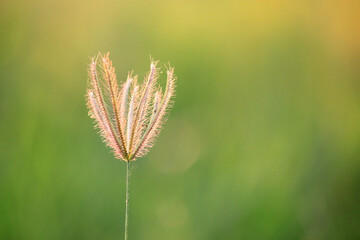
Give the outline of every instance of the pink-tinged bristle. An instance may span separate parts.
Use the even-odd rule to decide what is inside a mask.
[[[156,66],[157,62],[151,62],[150,71],[145,82],[144,83],[143,90],[137,111],[135,117],[133,124],[133,125],[129,148],[132,149],[132,147],[137,145],[137,142],[141,134],[142,128],[143,130],[142,124],[144,120],[144,116],[146,112],[151,95],[153,91],[153,87],[157,79],[157,71]]]
[[[173,76],[173,70],[167,72],[168,74],[168,78],[167,85],[162,102],[161,106],[152,123],[149,127],[135,151],[134,155],[137,157],[140,157],[147,152],[147,148],[151,147],[153,142],[155,139],[161,127],[165,120],[164,117],[168,108],[169,104],[174,93],[175,84],[175,80]]]
[[[119,113],[120,111],[120,119],[122,127],[122,130],[125,134],[126,122],[126,118],[127,104],[129,96],[130,86],[133,80],[133,77],[130,75],[128,75],[127,81],[123,84],[119,98],[120,102],[119,101],[120,108]]]
[[[113,138],[111,131],[111,129],[103,115],[102,117],[101,111],[98,104],[92,91],[88,91],[88,101],[90,110],[90,114],[93,119],[97,122],[97,126],[100,130],[100,133],[107,145],[113,149],[114,153],[117,158],[122,158],[124,157],[121,152],[116,146],[116,142],[115,138]]]
[[[102,61],[103,59],[103,65],[104,77],[106,81],[107,87],[108,87],[111,100],[111,106],[114,117],[115,118],[116,132],[119,137],[120,147],[122,152],[126,159],[128,155],[125,144],[125,140],[123,132],[121,125],[119,110],[118,101],[115,100],[118,99],[120,94],[118,84],[116,78],[115,70],[113,66],[112,67],[112,63],[109,59],[109,52],[108,54],[103,56]]]
[[[128,114],[127,121],[127,147],[129,153],[130,151],[130,142],[132,130],[133,119],[135,103],[137,97],[138,91],[138,87],[136,84],[133,90],[132,95],[132,96],[130,101]]]
[[[113,128],[113,124],[111,121],[111,117],[109,116],[109,112],[105,103],[103,93],[101,89],[99,84],[99,80],[97,74],[97,64],[96,60],[93,59],[90,67],[91,75],[91,81],[92,81],[91,85],[94,90],[93,92],[96,97],[96,100],[99,106],[100,111],[103,117],[106,121],[111,130],[111,138],[109,141],[113,143],[112,145],[115,153],[120,153],[116,155],[120,155],[124,160],[125,156],[124,151],[122,150],[120,142],[117,140],[116,136],[115,131]]]

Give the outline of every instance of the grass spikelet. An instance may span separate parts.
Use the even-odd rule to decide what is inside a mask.
[[[121,89],[117,81],[115,70],[109,57],[109,53],[103,55],[99,54],[97,58],[92,58],[89,70],[89,84],[87,94],[87,98],[89,114],[95,121],[97,127],[104,140],[113,150],[116,158],[120,158],[125,161],[134,161],[138,157],[142,157],[152,145],[162,126],[165,121],[165,116],[167,111],[171,106],[171,100],[174,95],[175,84],[174,69],[169,67],[167,71],[167,85],[164,93],[162,93],[161,88],[157,87],[157,80],[159,76],[158,61],[151,61],[150,70],[142,84],[138,85],[137,81],[137,77],[130,72],[125,82],[121,84]],[[101,73],[101,78],[98,77],[98,68]]]
[[[127,161],[125,230],[125,240],[127,240],[129,197],[129,167],[131,162],[145,155],[153,145],[162,127],[166,120],[166,114],[171,107],[175,91],[175,83],[174,68],[167,67],[167,81],[166,88],[164,92],[157,85],[160,70],[157,66],[159,62],[151,60],[150,69],[143,82],[139,85],[137,81],[137,76],[133,76],[132,72],[128,74],[127,80],[119,85],[117,81],[115,69],[108,53],[103,55],[99,54],[96,58],[92,58],[89,67],[89,82],[86,96],[89,115],[94,121],[104,142],[111,148],[116,158]]]

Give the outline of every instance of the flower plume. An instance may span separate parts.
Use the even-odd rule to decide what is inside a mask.
[[[136,160],[136,158],[144,156],[153,145],[166,119],[166,113],[171,107],[175,91],[175,81],[174,68],[167,66],[167,77],[166,88],[164,92],[157,84],[160,68],[157,67],[158,61],[151,61],[150,70],[141,84],[138,83],[137,77],[129,73],[126,81],[119,86],[116,77],[115,69],[112,64],[108,53],[104,55],[99,54],[96,58],[92,58],[89,68],[89,82],[86,97],[90,117],[94,119],[97,128],[104,141],[113,151],[116,158],[128,161]]]

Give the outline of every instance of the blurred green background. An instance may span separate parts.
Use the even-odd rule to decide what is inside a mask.
[[[185,0],[123,1],[75,1],[16,0],[0,2],[0,240],[123,239],[125,187],[125,164],[115,159],[97,134],[87,113],[84,96],[86,89],[89,58],[100,52],[110,51],[120,81],[125,80],[128,71],[133,70],[142,78],[149,67],[150,56],[175,66],[178,82],[176,103],[157,143],[147,156],[137,161],[132,169],[131,182],[129,239],[164,240],[249,240],[276,239],[325,240],[360,239],[360,67],[359,1],[204,1]]]

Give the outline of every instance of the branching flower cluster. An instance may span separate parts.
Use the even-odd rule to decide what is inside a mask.
[[[160,70],[157,66],[158,62],[152,61],[150,65],[150,70],[143,82],[139,84],[136,77],[131,72],[128,76],[126,81],[119,86],[116,77],[115,69],[110,61],[109,53],[91,59],[89,71],[89,85],[86,97],[90,117],[94,119],[97,127],[104,141],[113,151],[116,158],[126,161],[132,161],[145,155],[152,146],[163,125],[166,120],[166,113],[171,107],[175,89],[175,83],[174,68],[168,66],[166,71],[167,75],[167,84],[164,92],[158,85],[157,82]]]

